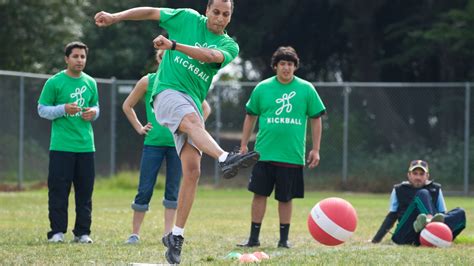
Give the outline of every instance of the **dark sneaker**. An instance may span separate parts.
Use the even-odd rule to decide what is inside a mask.
[[[238,247],[256,247],[260,246],[260,243],[257,239],[257,241],[249,239],[249,240],[246,241],[242,243],[237,244]]]
[[[245,154],[237,153],[233,152],[229,153],[225,161],[218,163],[223,173],[223,177],[226,179],[234,178],[237,174],[239,169],[243,168],[247,168],[253,166],[258,160],[260,156],[258,152],[252,151]]]
[[[419,214],[416,219],[414,223],[413,224],[414,231],[417,233],[421,232],[424,228],[429,222],[428,218],[426,214]]]
[[[279,241],[277,247],[280,248],[287,248],[287,249],[291,248],[291,246],[289,242],[287,241]]]
[[[178,235],[174,235],[170,233],[164,237],[163,242],[168,251],[165,252],[165,256],[169,264],[180,264],[180,256],[184,239],[182,236]]]
[[[166,236],[168,235],[166,235],[162,237],[162,242],[165,247],[168,247],[166,240]]]

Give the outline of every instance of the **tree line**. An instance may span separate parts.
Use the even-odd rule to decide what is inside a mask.
[[[335,72],[341,72],[344,80],[359,81],[467,81],[474,77],[474,52],[472,48],[474,41],[474,0],[430,0],[408,1],[372,0],[311,0],[289,1],[284,0],[264,1],[235,0],[235,10],[227,32],[240,44],[242,62],[251,62],[255,70],[265,76],[273,74],[268,64],[272,53],[279,45],[290,45],[296,47],[302,62],[298,75],[310,80],[333,81]],[[154,68],[152,39],[163,32],[154,21],[121,23],[107,28],[98,28],[94,25],[93,16],[99,10],[114,12],[137,6],[190,7],[204,14],[207,1],[201,0],[160,0],[127,1],[55,0],[44,1],[26,0],[0,0],[0,69],[46,73],[52,73],[63,68],[62,50],[65,43],[74,40],[82,40],[90,46],[90,53],[87,71],[91,75],[104,78],[114,76],[121,79],[136,79]],[[246,74],[241,79],[250,79]]]

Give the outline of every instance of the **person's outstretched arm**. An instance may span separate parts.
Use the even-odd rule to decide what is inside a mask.
[[[381,241],[390,229],[392,228],[398,217],[397,213],[395,212],[389,212],[385,218],[382,224],[376,234],[371,241],[373,243],[377,243],[381,242]]]
[[[109,26],[118,22],[128,20],[160,20],[160,9],[152,7],[138,7],[115,13],[110,13],[103,11],[98,12],[94,17],[96,25],[100,27],[104,27]]]
[[[151,122],[146,124],[147,125],[142,125],[138,118],[134,109],[135,105],[143,98],[146,93],[148,85],[148,76],[143,76],[137,83],[134,88],[124,102],[122,106],[123,111],[131,124],[138,134],[142,135],[146,135],[152,128]],[[149,103],[144,103],[147,104]]]

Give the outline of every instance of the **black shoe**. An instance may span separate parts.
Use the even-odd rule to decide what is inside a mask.
[[[164,246],[168,248],[166,252],[165,251],[165,256],[169,264],[179,264],[180,262],[180,256],[184,239],[182,236],[178,235],[172,235],[172,233],[170,233],[164,237],[162,241],[163,241]]]
[[[291,248],[291,246],[288,241],[279,241],[277,247],[280,248],[287,248],[287,249]]]
[[[166,235],[162,237],[162,242],[165,247],[168,247],[166,240],[166,236],[168,235]]]
[[[238,247],[256,247],[260,246],[260,242],[257,240],[258,241],[252,240],[250,240],[250,239],[242,243],[237,244]]]
[[[223,173],[223,177],[226,179],[234,178],[237,174],[239,169],[243,168],[247,168],[253,166],[258,160],[260,156],[258,152],[253,151],[243,154],[233,152],[229,153],[225,161],[218,163]]]

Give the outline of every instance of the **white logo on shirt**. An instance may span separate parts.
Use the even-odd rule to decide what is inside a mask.
[[[295,93],[297,92],[293,91],[288,94],[286,93],[283,94],[281,98],[276,99],[276,103],[282,103],[282,106],[276,110],[275,114],[278,115],[280,115],[286,107],[286,112],[289,113],[291,112],[292,108],[292,104],[290,103],[290,99],[294,97],[297,94]]]
[[[201,45],[200,43],[196,42],[195,45],[195,47],[204,48],[212,49],[213,48],[217,48],[217,46],[215,45],[209,45],[206,43],[205,43]],[[199,61],[200,64],[204,64],[206,62]],[[192,57],[188,56],[189,59],[193,59]]]
[[[175,56],[174,61],[176,63],[182,66],[190,72],[192,73],[201,79],[206,82],[208,82],[210,76],[207,74],[197,66],[193,64],[189,61],[179,56]]]
[[[86,90],[86,86],[81,87],[83,88],[76,88],[75,92],[71,93],[70,96],[71,98],[75,98],[75,102],[78,106],[79,107],[83,107],[85,103],[85,100],[82,95]]]

